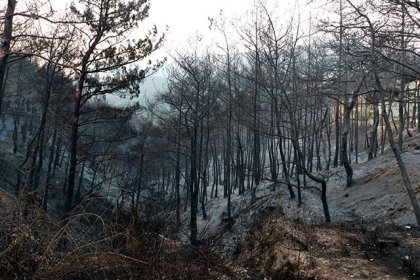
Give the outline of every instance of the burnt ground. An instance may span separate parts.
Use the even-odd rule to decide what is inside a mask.
[[[207,205],[209,218],[198,217],[202,235],[226,254],[234,256],[241,265],[249,270],[257,271],[269,279],[420,279],[420,228],[415,226],[415,218],[393,154],[386,148],[384,154],[370,161],[364,161],[358,164],[353,163],[355,183],[349,189],[345,185],[345,174],[342,168],[334,168],[324,175],[328,180],[328,199],[332,220],[332,224],[325,224],[318,191],[310,189],[303,191],[303,203],[299,207],[296,200],[291,200],[285,188],[280,186],[274,191],[271,182],[264,182],[257,190],[258,201],[251,206],[249,197],[240,197],[234,196],[232,201],[235,224],[231,233],[226,228],[226,204],[221,198],[210,200]],[[420,133],[414,137],[407,139],[402,155],[414,188],[420,201]],[[316,187],[316,184],[309,182],[310,186]]]
[[[255,225],[243,235],[238,257],[242,264],[259,271],[270,279],[420,279],[420,228],[409,228],[394,226],[385,226],[357,223],[336,223],[328,225],[305,225],[301,223],[287,221],[282,217],[272,218]]]
[[[64,279],[114,279],[123,276],[127,279],[265,279],[355,279],[420,279],[420,229],[414,226],[415,219],[393,155],[387,151],[371,161],[353,165],[355,173],[355,183],[350,189],[344,186],[344,171],[339,168],[332,170],[328,179],[328,197],[333,224],[324,224],[318,191],[307,191],[303,192],[303,204],[298,208],[296,200],[289,200],[286,189],[279,187],[273,192],[270,183],[262,184],[257,191],[258,201],[253,205],[249,204],[249,197],[234,196],[232,203],[236,223],[232,232],[227,231],[224,218],[226,202],[223,198],[210,200],[207,205],[209,218],[205,220],[199,216],[200,238],[209,240],[208,246],[193,247],[179,241],[170,240],[158,235],[126,240],[123,248],[105,247],[97,248],[97,244],[107,243],[108,237],[81,242],[78,246],[66,252],[51,247],[51,241],[63,234],[62,227],[43,214],[30,221],[16,219],[16,201],[12,194],[1,191],[0,199],[0,219],[2,226],[0,233],[0,275],[11,278]],[[420,200],[420,134],[407,140],[403,154],[412,183]],[[210,247],[215,246],[233,258],[225,256]],[[6,177],[14,178],[12,172]],[[11,165],[3,161],[2,166]],[[80,240],[78,234],[73,240]]]

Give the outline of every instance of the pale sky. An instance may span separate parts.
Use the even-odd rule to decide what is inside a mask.
[[[150,15],[146,22],[146,25],[156,24],[159,30],[166,33],[166,39],[165,46],[161,52],[165,52],[176,49],[181,49],[188,45],[188,39],[195,36],[198,33],[203,35],[210,32],[208,28],[209,24],[208,17],[217,18],[221,9],[229,22],[236,18],[242,19],[246,12],[252,9],[253,5],[261,0],[150,0],[151,6]],[[299,11],[305,19],[308,9],[305,8],[305,0],[262,0],[267,3],[267,7],[277,12],[283,20],[287,20],[291,15],[295,9]],[[72,1],[70,0],[50,0],[53,6],[58,9],[62,8]],[[169,26],[169,31],[165,32],[165,26]]]
[[[229,17],[233,17],[241,14],[251,7],[254,0],[179,0],[175,1],[171,0],[151,0],[150,21],[155,22],[160,27],[169,26],[168,43],[177,45],[179,43],[185,42],[187,38],[195,35],[197,31],[201,33],[207,32],[209,24],[208,17],[217,17],[221,10]]]
[[[197,32],[203,34],[208,33],[208,28],[209,24],[208,17],[217,18],[221,10],[228,20],[233,20],[243,18],[244,14],[251,9],[257,0],[167,0],[151,0],[150,21],[154,22],[162,31],[167,24],[170,28],[167,38],[167,44],[171,47],[176,47],[184,45],[189,37],[194,37]],[[301,11],[305,10],[304,5],[302,0],[266,0],[268,7],[279,10],[279,13],[286,19],[287,15],[291,14],[297,2],[301,2],[301,7],[299,7]]]
[[[233,21],[236,25],[246,17],[246,12],[252,10],[253,6],[260,1],[264,1],[268,9],[275,12],[280,21],[287,21],[292,17],[294,12],[301,15],[302,27],[306,28],[306,24],[308,16],[308,9],[305,5],[305,0],[150,0],[151,7],[149,17],[142,26],[146,28],[156,24],[159,31],[166,33],[166,40],[163,48],[151,57],[152,60],[173,54],[178,50],[182,51],[183,49],[188,48],[189,40],[199,34],[208,37],[209,31],[209,17],[218,18],[221,10],[226,18],[228,23]],[[72,0],[49,0],[54,8],[59,11],[69,4]],[[21,10],[31,0],[23,0],[19,2]],[[206,38],[204,44],[208,44],[210,39]],[[165,31],[166,26],[169,26],[169,31]]]

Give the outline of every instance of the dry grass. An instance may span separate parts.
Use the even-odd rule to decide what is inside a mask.
[[[117,214],[101,210],[100,214],[87,212],[81,209],[60,221],[54,221],[39,207],[33,206],[24,208],[21,200],[3,192],[0,196],[0,279],[187,279],[252,279],[244,270],[208,247],[192,247],[183,243],[165,238],[161,233],[168,230],[164,225],[172,225],[174,221],[152,220],[145,223],[129,215]]]
[[[365,224],[304,225],[300,223],[288,221],[282,217],[278,217],[267,220],[245,232],[242,241],[242,252],[240,258],[242,263],[251,267],[260,272],[270,279],[420,279],[420,229],[405,229],[400,227]]]

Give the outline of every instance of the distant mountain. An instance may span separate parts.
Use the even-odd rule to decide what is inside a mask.
[[[140,94],[138,98],[133,98],[133,99],[121,97],[115,94],[106,94],[106,99],[108,103],[112,106],[120,107],[131,106],[138,102],[143,105],[146,100],[151,100],[157,93],[167,89],[167,79],[164,75],[155,74],[143,80],[140,86]]]
[[[168,85],[167,84],[167,78],[162,75],[156,74],[145,79],[142,83],[140,87],[140,99],[143,97],[150,98],[158,92],[167,89]]]

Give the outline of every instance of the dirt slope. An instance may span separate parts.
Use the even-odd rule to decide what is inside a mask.
[[[270,279],[408,279],[420,279],[420,233],[419,229],[359,224],[305,225],[301,223],[287,221],[282,217],[277,217],[253,227],[243,235],[240,258],[243,264],[261,272]]]
[[[347,220],[357,218],[369,222],[397,224],[401,226],[406,225],[415,225],[415,219],[411,205],[400,174],[399,168],[392,153],[388,152],[368,162],[365,162],[358,165],[354,165],[355,177],[355,184],[350,188],[346,188],[342,185],[335,187],[330,184],[330,198],[331,206],[334,211],[333,218],[340,220]],[[407,168],[411,182],[417,193],[417,197],[420,202],[420,134],[415,137],[407,140],[402,156]]]
[[[260,185],[257,191],[258,201],[251,206],[248,196],[233,199],[235,223],[232,233],[227,233],[222,217],[226,207],[220,198],[208,203],[210,218],[200,223],[207,225],[201,229],[211,237],[217,231],[226,233],[217,240],[217,245],[227,253],[238,257],[243,266],[252,268],[272,279],[420,279],[420,229],[415,226],[415,218],[394,157],[388,150],[373,160],[353,165],[355,182],[351,188],[345,188],[345,172],[340,168],[331,170],[328,177],[328,199],[333,222],[327,225],[323,223],[323,215],[319,193],[315,190],[305,190],[303,194],[303,203],[299,208],[296,200],[291,200],[283,185],[273,192],[270,182]],[[404,148],[403,157],[411,180],[420,201],[420,135],[407,140]],[[317,184],[308,182],[311,187]]]

